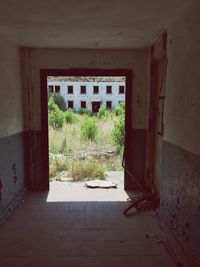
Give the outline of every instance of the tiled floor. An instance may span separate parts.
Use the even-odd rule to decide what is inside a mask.
[[[47,266],[66,267],[105,267],[110,266],[123,267],[171,267],[175,266],[161,244],[156,244],[154,238],[147,239],[145,235],[159,235],[160,233],[154,215],[149,213],[143,214],[136,214],[130,217],[126,217],[122,215],[122,211],[128,205],[126,201],[128,197],[121,186],[117,189],[87,189],[83,187],[83,183],[76,184],[55,182],[51,184],[51,188],[49,193],[29,193],[20,207],[16,209],[6,222],[0,229],[0,267],[43,267]]]

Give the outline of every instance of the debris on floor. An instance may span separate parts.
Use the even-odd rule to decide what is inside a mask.
[[[128,211],[133,208],[137,210],[138,211],[150,210],[154,210],[158,208],[159,206],[159,194],[156,192],[152,193],[148,193],[144,192],[145,193],[142,193],[132,199],[130,199],[131,204],[124,210],[123,214],[126,215],[127,215]]]
[[[148,239],[152,239],[156,244],[165,244],[167,241],[165,236],[164,233],[160,234],[162,233],[157,234],[151,233],[153,234],[147,234],[144,236]]]
[[[113,182],[106,180],[96,180],[98,179],[94,180],[88,181],[86,183],[86,187],[93,188],[117,188],[117,184]]]

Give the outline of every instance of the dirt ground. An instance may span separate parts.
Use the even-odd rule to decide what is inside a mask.
[[[54,181],[50,182],[50,189],[48,197],[48,201],[104,201],[127,201],[128,196],[126,192],[124,190],[124,172],[120,171],[108,171],[110,172],[106,172],[106,180],[108,180],[117,184],[117,188],[110,188],[108,189],[96,188],[95,189],[87,188],[85,184],[87,182],[85,181],[74,182],[70,181]]]

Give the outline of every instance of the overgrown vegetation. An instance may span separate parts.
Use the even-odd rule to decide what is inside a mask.
[[[68,109],[65,113],[64,115],[65,119],[65,122],[69,124],[75,123],[77,119],[75,114],[74,113],[72,109]]]
[[[64,123],[64,114],[55,103],[53,98],[51,97],[48,102],[48,111],[49,125],[53,127],[55,129],[57,129],[63,127]]]
[[[66,103],[63,96],[59,93],[53,94],[54,93],[49,93],[49,99],[51,98],[53,99],[55,104],[59,107],[60,110],[65,111],[66,111]]]
[[[124,104],[120,104],[120,105],[116,107],[114,111],[118,118],[115,122],[111,135],[114,142],[117,146],[119,148],[121,148],[122,147],[124,143],[125,127],[125,108]]]
[[[86,139],[94,141],[98,133],[98,130],[95,119],[94,118],[86,117],[82,124],[81,125],[81,133],[84,139]]]
[[[78,113],[83,115],[84,114],[88,115],[89,116],[93,116],[93,113],[90,111],[84,108],[80,108],[78,111]]]
[[[108,116],[108,112],[106,108],[102,106],[101,106],[97,114],[98,119],[99,118],[103,118]]]
[[[84,109],[80,109],[78,113],[72,110],[62,111],[55,102],[54,98],[50,97],[48,102],[49,124],[49,150],[50,154],[49,158],[50,166],[50,179],[52,179],[59,176],[61,172],[66,172],[68,177],[72,178],[75,182],[82,179],[92,179],[96,178],[104,180],[106,171],[122,170],[121,164],[124,138],[124,107],[122,104],[121,106],[109,111],[104,108],[100,108],[99,113],[95,115]]]
[[[49,175],[50,177],[54,177],[60,172],[67,170],[69,168],[69,164],[67,160],[66,162],[66,159],[62,158],[58,156],[59,157],[50,157],[49,162],[50,162],[49,169]]]
[[[117,116],[125,116],[125,107],[124,103],[121,103],[113,109],[114,114]]]
[[[69,176],[73,177],[74,181],[78,181],[84,179],[93,179],[97,178],[100,179],[104,179],[105,177],[105,172],[102,165],[93,160],[94,161],[88,160],[80,160],[76,161],[73,161],[69,169]]]
[[[124,131],[125,123],[124,116],[120,116],[116,122],[115,123],[111,134],[112,136],[112,138],[115,144],[119,147],[123,146],[124,142],[125,129]]]

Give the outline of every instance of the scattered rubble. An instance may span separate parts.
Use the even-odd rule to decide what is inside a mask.
[[[75,155],[73,156],[82,160],[84,160],[93,158],[98,159],[107,159],[118,154],[117,153],[115,150],[97,150],[87,151],[83,150],[85,151],[80,151]]]
[[[68,153],[70,154],[65,155],[63,154],[59,154],[49,153],[49,158],[52,159],[58,158],[61,159],[75,158],[80,160],[93,159],[91,158],[100,159],[109,159],[109,158],[114,156],[117,155],[117,151],[113,149],[114,150],[110,149],[108,150],[104,149],[100,150],[96,149],[97,150],[81,150],[74,154]]]
[[[65,182],[69,182],[73,181],[73,178],[69,177],[68,172],[67,171],[63,171],[60,173],[59,174],[56,178],[57,181]]]

